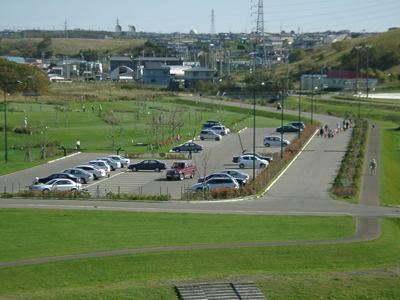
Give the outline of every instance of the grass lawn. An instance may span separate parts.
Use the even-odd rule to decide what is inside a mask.
[[[16,128],[23,128],[25,116],[32,135],[17,133],[13,131],[8,132],[9,160],[7,167],[0,170],[0,175],[5,174],[41,163],[40,156],[40,148],[42,144],[46,144],[47,156],[54,158],[61,155],[60,145],[65,146],[70,152],[74,151],[75,141],[80,140],[83,151],[102,152],[109,152],[121,147],[125,153],[135,154],[152,152],[147,146],[134,146],[139,144],[159,143],[179,133],[183,141],[191,139],[200,132],[201,124],[207,120],[219,120],[233,131],[252,126],[252,118],[248,111],[232,110],[226,107],[215,105],[200,106],[190,101],[185,102],[173,97],[163,97],[158,99],[142,100],[87,101],[73,100],[60,104],[44,104],[33,102],[9,102],[8,109],[8,127],[12,130]],[[262,114],[257,117],[256,127],[277,127],[280,123],[278,115],[270,114],[266,115]],[[26,148],[31,145],[33,162],[25,163]],[[172,145],[167,145],[153,151],[158,152],[168,152]],[[4,143],[0,143],[0,156],[4,156]],[[3,114],[0,114],[0,124],[4,123]],[[173,123],[182,125],[173,127]]]
[[[383,219],[382,224],[383,234],[378,240],[348,244],[324,245],[313,245],[232,249],[198,250],[121,256],[80,260],[11,268],[0,268],[0,297],[11,299],[37,299],[41,298],[52,299],[118,299],[122,298],[133,299],[173,299],[173,283],[195,280],[231,280],[250,279],[256,281],[267,295],[273,295],[267,299],[316,299],[352,299],[399,299],[399,293],[400,241],[398,237],[400,233],[400,219]],[[398,272],[387,276],[389,271],[384,268],[390,268]],[[383,271],[372,271],[379,268]]]
[[[355,222],[354,218],[318,217],[304,217],[254,216],[191,214],[146,213],[102,212],[34,210],[11,210],[0,210],[0,261],[8,261],[17,259],[116,249],[137,248],[149,246],[186,245],[208,243],[242,242],[251,241],[274,241],[319,239],[337,239],[351,235],[355,229]]]
[[[380,160],[381,158],[380,173],[380,200],[382,204],[396,205],[400,205],[400,131],[394,129],[399,128],[400,124],[388,123],[384,122],[380,123],[381,133],[380,147],[381,153]]]

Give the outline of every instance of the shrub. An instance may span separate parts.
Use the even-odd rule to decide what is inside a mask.
[[[35,198],[56,199],[84,199],[91,198],[91,195],[86,191],[75,192],[67,191],[54,191],[46,192],[30,190],[26,190],[28,191],[22,191],[15,194],[16,197],[29,198]]]
[[[121,193],[117,193],[109,192],[105,195],[107,199],[116,200],[128,201],[131,200],[136,201],[134,200],[149,201],[167,201],[171,199],[171,197],[168,193],[168,195],[143,195],[137,194]]]

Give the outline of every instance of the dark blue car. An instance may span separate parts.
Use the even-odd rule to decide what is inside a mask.
[[[203,148],[202,146],[192,142],[188,142],[180,145],[173,148],[172,147],[172,151],[177,152],[194,152],[196,153],[203,150]]]
[[[143,160],[142,162],[130,164],[128,167],[129,170],[136,172],[136,171],[145,170],[154,171],[159,172],[166,169],[167,168],[165,163],[162,162],[157,160]]]

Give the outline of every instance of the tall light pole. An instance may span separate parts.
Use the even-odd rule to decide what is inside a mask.
[[[367,45],[363,46],[366,48],[366,59],[367,67],[366,65],[367,70],[366,73],[367,73],[366,90],[366,97],[368,100],[369,96],[369,49],[373,48],[372,47],[371,45]]]
[[[254,86],[253,91],[253,153],[252,157],[253,161],[253,180],[255,180],[255,165],[256,141],[256,99],[255,95],[256,91]],[[263,81],[261,84],[262,88],[263,88],[265,84]]]
[[[8,143],[7,124],[7,90],[5,87],[4,94],[4,126],[3,131],[4,129],[4,159],[5,163],[8,163]],[[21,84],[22,82],[17,80],[12,82],[8,82],[4,83],[7,85],[16,84],[14,85]]]
[[[280,154],[281,160],[283,157],[283,134],[284,136],[283,129],[283,125],[284,109],[284,98],[282,92],[281,95],[281,101],[282,105],[281,110],[281,141]]]
[[[311,74],[312,78],[311,83],[312,81],[312,86],[311,93],[312,91],[311,98],[311,124],[313,124],[313,120],[314,108],[314,74]]]
[[[302,86],[301,77],[300,79],[299,87],[299,91],[298,108],[298,121],[300,124],[301,120],[301,100]],[[300,128],[298,132],[298,137],[300,137]]]

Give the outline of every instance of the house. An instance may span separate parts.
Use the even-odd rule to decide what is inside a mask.
[[[201,67],[195,67],[184,70],[184,75],[185,83],[189,85],[192,83],[199,81],[213,81],[215,78],[215,70]]]
[[[160,63],[147,63],[143,70],[143,77],[142,75],[143,84],[154,85],[168,86],[170,82],[171,78],[170,71],[170,67],[162,64]]]
[[[110,73],[114,71],[116,69],[120,67],[127,67],[131,69],[134,69],[134,64],[131,58],[127,56],[123,56],[121,57],[111,57],[110,60]]]
[[[367,74],[359,72],[353,71],[348,71],[336,70],[334,71],[328,71],[326,81],[327,88],[331,90],[341,90],[362,91],[366,91],[368,87],[368,89],[374,88],[378,82],[376,78],[370,78]]]

